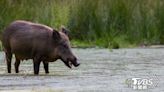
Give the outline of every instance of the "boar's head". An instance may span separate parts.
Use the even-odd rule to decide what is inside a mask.
[[[77,58],[73,53],[71,49],[70,42],[68,36],[68,30],[66,28],[62,27],[60,31],[53,30],[53,39],[55,44],[55,48],[54,50],[55,54],[60,58],[58,59],[61,59],[67,67],[72,68],[72,64],[76,67],[80,65],[80,64],[77,60]]]

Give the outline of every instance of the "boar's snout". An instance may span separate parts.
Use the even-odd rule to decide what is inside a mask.
[[[77,59],[76,57],[73,58],[65,60],[67,61],[62,60],[65,64],[67,67],[72,68],[72,64],[73,65],[76,67],[78,67],[80,64]]]
[[[75,67],[77,67],[81,64],[77,61],[79,60],[75,57],[73,61],[71,61]]]

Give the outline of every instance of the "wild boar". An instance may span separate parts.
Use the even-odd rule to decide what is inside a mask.
[[[33,61],[34,74],[39,74],[39,67],[41,62],[43,62],[45,71],[45,73],[49,73],[48,64],[48,62],[52,62],[58,60],[56,59],[61,59],[64,63],[64,64],[70,68],[72,67],[72,64],[76,67],[80,65],[80,64],[77,60],[76,56],[72,52],[69,39],[67,29],[63,28],[62,27],[60,31],[58,31],[52,28],[42,24],[33,23],[28,21],[19,20],[12,22],[4,31],[2,35],[2,43],[5,53],[7,63],[7,67],[8,73],[11,73],[11,63],[12,55],[14,54],[16,59],[15,64],[15,72],[18,73],[19,71],[19,67],[21,59],[22,60],[32,59]]]

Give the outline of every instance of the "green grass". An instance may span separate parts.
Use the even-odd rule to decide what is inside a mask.
[[[75,47],[84,48],[90,48],[95,47],[97,46],[93,44],[88,42],[77,40],[71,40],[71,44],[73,48],[74,47],[77,48]]]
[[[54,28],[58,28],[62,25],[64,25],[70,29],[71,33],[71,38],[73,39],[72,43],[74,46],[85,47],[89,47],[96,46],[108,48],[131,47],[142,45],[164,44],[164,25],[163,27],[164,21],[164,0],[0,0],[0,31],[2,32],[7,25],[13,21],[19,19],[32,21],[37,23],[41,23],[50,26]]]

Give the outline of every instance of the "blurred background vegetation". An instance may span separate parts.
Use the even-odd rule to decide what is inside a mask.
[[[164,44],[164,0],[0,0],[0,31],[2,32],[6,26],[10,23],[15,20],[26,20],[47,25],[51,27],[58,28],[62,25],[65,25],[71,32],[72,44],[75,46],[83,46],[81,47],[90,46],[94,46],[110,48],[129,47],[146,45],[159,44]]]

